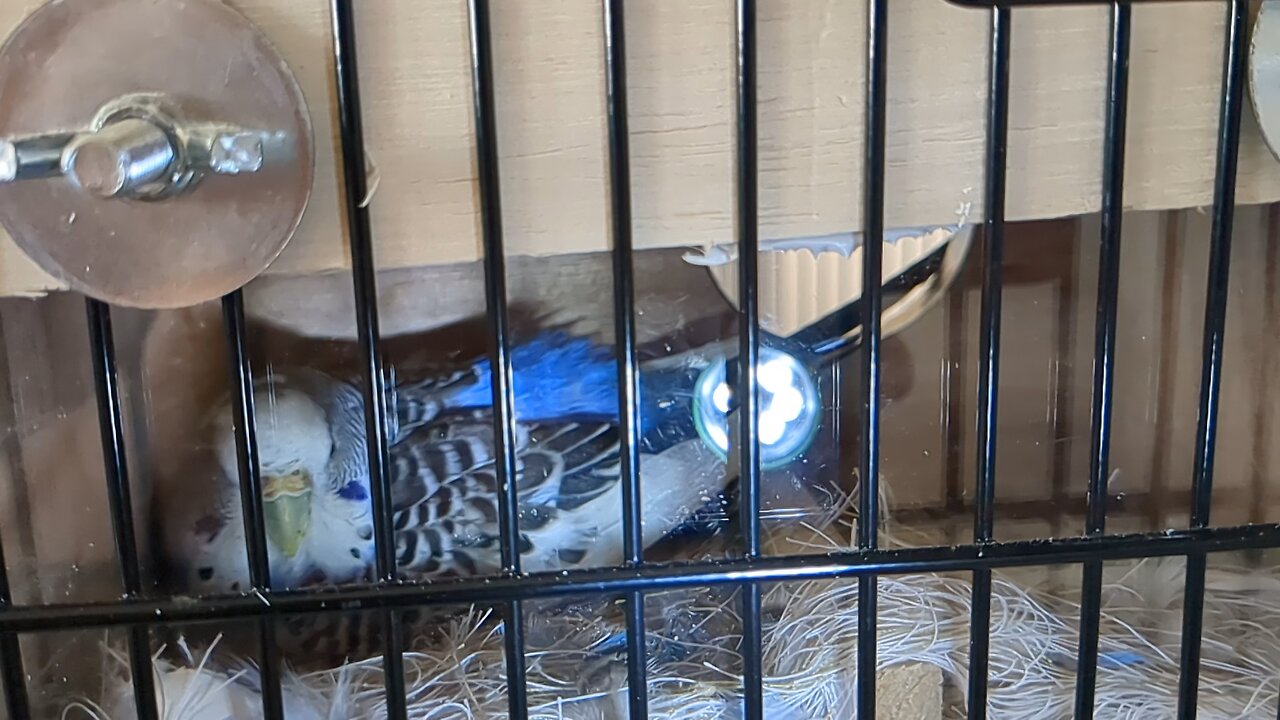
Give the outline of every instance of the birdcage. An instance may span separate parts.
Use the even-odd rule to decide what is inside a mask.
[[[1234,226],[1241,211],[1280,201],[1269,83],[1274,31],[1241,0],[1174,3],[1028,0],[811,3],[448,2],[59,0],[0,8],[14,27],[0,66],[0,221],[14,242],[0,246],[0,286],[5,353],[7,566],[0,553],[0,668],[9,718],[72,710],[107,718],[105,694],[55,707],[32,684],[65,672],[60,636],[103,629],[122,639],[124,711],[138,718],[198,717],[226,687],[251,688],[215,717],[305,717],[296,694],[319,676],[299,676],[280,647],[295,619],[356,615],[380,629],[380,648],[323,681],[361,695],[359,711],[320,695],[318,717],[942,717],[944,704],[969,717],[1032,717],[1269,717],[1280,711],[1275,588],[1265,551],[1280,546],[1280,528],[1267,513],[1276,260],[1268,239],[1243,255],[1258,340],[1227,341]],[[606,566],[528,569],[523,528],[540,521],[522,506],[520,334],[513,324],[512,252],[562,263],[522,284],[571,297],[610,322],[620,557]],[[316,589],[274,585],[260,446],[265,408],[254,399],[265,327],[298,333],[296,362],[328,362],[315,338],[341,335],[358,374],[368,487],[371,578]],[[402,367],[388,357],[414,348],[422,293],[431,293],[435,324],[469,340],[489,371],[482,404],[491,420],[496,569],[438,580],[406,576],[396,508]],[[647,528],[645,361],[679,351],[637,311],[638,257],[655,247],[680,261],[664,287],[672,294],[694,272],[729,309],[716,360],[696,369],[671,420],[733,473],[734,501],[699,509],[693,535],[711,533],[728,551],[655,557]],[[184,442],[185,420],[141,417],[132,402],[205,403],[207,390],[187,372],[216,366],[230,397],[247,585],[217,594],[162,593],[144,558],[167,544],[145,499],[157,477],[185,472],[152,457]],[[173,705],[172,664],[155,653],[160,632],[212,624],[249,632],[248,666]],[[39,552],[93,518],[108,524],[121,597],[51,598]],[[1253,401],[1250,479],[1238,524],[1211,523],[1220,417],[1242,415]],[[915,338],[939,368],[928,423],[885,426],[886,384],[911,371],[885,352],[900,337]],[[1118,357],[1147,381],[1143,451],[1148,488],[1116,489],[1116,436],[1129,443],[1135,414],[1117,414]],[[821,443],[840,482],[816,508],[783,497],[768,475]],[[595,630],[551,686],[546,637],[562,640],[607,606],[620,631]],[[1121,326],[1121,295],[1132,286],[1160,296],[1155,341]],[[1160,261],[1121,260],[1122,217],[1159,213],[1153,243]],[[437,658],[405,634],[425,611],[469,608],[435,646],[455,651]],[[1047,440],[1025,438],[996,412],[1032,394],[1045,400]],[[85,353],[91,414],[76,415],[54,366]],[[1158,587],[1172,597],[1156,630],[1110,604]],[[1045,305],[1010,338],[1010,290],[1021,283],[1048,288]],[[1047,347],[1047,384],[1027,390],[1000,370]],[[701,640],[653,636],[666,615],[684,612],[715,632]],[[1214,577],[1232,596],[1212,621],[1230,623],[1201,662]],[[501,661],[487,701],[477,701],[467,674],[485,652]],[[69,298],[87,318],[87,340],[50,340]],[[624,674],[605,689],[584,686],[592,653],[613,657]],[[923,478],[885,501],[884,457],[898,445],[900,475]],[[1044,494],[1000,499],[996,489],[1019,474],[1043,475]],[[1139,590],[1124,582],[1149,559],[1185,563]],[[1179,307],[1203,323],[1189,356],[1172,338]],[[1177,439],[1187,442],[1189,493],[1166,486]],[[478,272],[402,280],[393,273],[472,260]],[[774,373],[796,378],[798,403],[782,421],[768,416],[782,402]],[[84,469],[80,430],[100,440],[105,468]],[[1081,344],[1074,324],[1096,266],[1096,296]],[[172,385],[122,380],[121,354]],[[96,507],[69,478],[80,473],[98,481],[108,507]],[[1238,574],[1214,575],[1215,556],[1253,552]],[[896,531],[946,528],[914,544],[881,536],[890,517]],[[1038,595],[1050,576],[1076,583],[1055,605]],[[1258,354],[1230,391],[1231,349]],[[1071,393],[1075,349],[1083,347],[1086,393]],[[1022,128],[1009,122],[1020,92],[1036,98]],[[841,543],[816,518],[854,519]],[[661,300],[663,321],[680,325],[688,306]],[[792,547],[769,542],[765,528],[776,516]],[[718,602],[728,626],[687,608]],[[900,675],[935,654],[942,672]],[[1115,532],[1117,514],[1140,518],[1139,532]],[[998,538],[997,517],[1032,524]],[[1092,213],[1097,226],[1049,221]],[[1154,91],[1129,83],[1138,64]],[[56,560],[76,569],[82,546]],[[1275,218],[1254,213],[1265,239]],[[1065,68],[1066,89],[1045,78]]]

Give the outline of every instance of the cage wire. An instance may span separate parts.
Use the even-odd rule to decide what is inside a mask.
[[[857,376],[863,397],[857,433],[859,490],[826,519],[775,530],[762,528],[758,361],[762,343],[758,286],[756,2],[737,0],[738,357],[740,526],[746,554],[729,552],[719,537],[684,563],[647,563],[640,539],[635,339],[624,25],[622,0],[604,0],[620,420],[627,450],[621,457],[625,566],[558,573],[521,573],[512,430],[514,423],[490,20],[488,0],[468,1],[495,421],[503,573],[445,583],[404,583],[397,573],[389,498],[387,378],[380,337],[353,0],[332,0],[335,80],[364,385],[377,573],[375,584],[320,592],[271,590],[264,581],[267,564],[255,455],[255,413],[242,298],[237,292],[224,300],[252,586],[246,595],[192,599],[143,595],[109,307],[90,299],[87,311],[113,525],[126,597],[118,602],[37,606],[13,604],[7,574],[0,575],[0,663],[10,718],[31,716],[18,634],[81,628],[124,628],[123,645],[109,643],[109,676],[122,681],[103,697],[68,700],[61,717],[183,719],[225,710],[278,718],[525,718],[686,716],[692,718],[875,717],[877,671],[908,663],[934,665],[960,695],[949,699],[950,712],[972,718],[1149,717],[1259,718],[1277,712],[1279,566],[1207,568],[1208,553],[1280,547],[1280,525],[1211,527],[1210,510],[1247,30],[1244,0],[1223,2],[1228,17],[1190,527],[1151,534],[1119,535],[1107,533],[1108,442],[1113,381],[1132,3],[1110,2],[1111,27],[1088,504],[1083,537],[997,542],[993,534],[1011,24],[1018,7],[1053,4],[1048,0],[958,1],[992,15],[978,402],[978,491],[972,543],[910,547],[897,542],[879,480],[883,289],[881,285],[887,89],[888,1],[868,0],[863,293],[857,304]],[[335,611],[375,615],[387,630],[384,651],[334,669],[303,672],[280,660],[274,622],[295,614]],[[256,656],[215,663],[216,644],[190,647],[183,639],[163,655],[151,653],[153,628],[219,620],[253,622],[261,633]],[[405,609],[439,604],[469,608],[428,635],[401,635]],[[1079,585],[1051,592],[1026,579],[1030,566],[1079,564]],[[565,598],[594,597],[575,608]]]
[[[1100,680],[1096,709],[1101,717],[1164,718],[1176,712],[1180,620],[1185,564],[1180,558],[1139,558],[1108,565],[1100,621]],[[857,584],[819,580],[771,585],[762,597],[765,712],[772,718],[848,717],[852,671],[856,670]],[[1080,622],[1079,583],[1045,589],[1023,570],[997,571],[993,580],[989,705],[1002,718],[1060,718],[1071,714]],[[732,668],[741,666],[742,644],[739,589],[727,586],[660,591],[649,595],[646,613],[650,713],[659,717],[723,718],[737,716],[741,685]],[[1217,565],[1207,579],[1202,718],[1254,718],[1271,706],[1280,680],[1280,636],[1273,629],[1280,611],[1280,565],[1254,566],[1238,561]],[[528,614],[529,716],[540,719],[615,717],[626,712],[626,657],[618,638],[626,625],[615,597],[592,600],[548,603]],[[972,583],[962,572],[895,575],[879,580],[877,671],[914,663],[935,667],[955,691],[945,707],[948,717],[964,717]],[[407,647],[408,711],[411,718],[507,718],[501,623],[493,611],[473,605]],[[194,649],[181,640],[178,659],[157,660],[156,683],[161,689],[160,716],[164,719],[218,717],[260,705],[261,677],[251,662],[212,661],[219,639]],[[328,669],[283,672],[283,697],[290,717],[325,719],[382,717],[386,710],[380,657],[371,657]],[[769,532],[766,541],[770,553],[848,551],[851,524],[846,521],[807,521]],[[63,718],[134,719],[127,658],[117,643],[108,654],[109,676],[117,680],[104,705],[88,697],[66,703]],[[714,537],[694,554],[723,554],[726,538]],[[848,502],[836,506],[830,517],[848,518]],[[905,547],[886,526],[888,545]]]

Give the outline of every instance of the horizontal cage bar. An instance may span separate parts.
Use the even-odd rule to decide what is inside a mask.
[[[759,582],[791,582],[863,577],[875,574],[894,575],[1080,563],[1090,559],[1119,560],[1280,547],[1280,523],[1087,537],[812,554],[619,568],[534,573],[518,577],[477,577],[460,580],[378,586],[359,586],[323,591],[289,591],[276,593],[268,605],[256,596],[209,597],[198,600],[140,599],[106,603],[16,606],[0,614],[0,632],[25,632],[134,624],[193,623],[319,612],[345,612],[433,604],[490,603],[581,594],[606,593]]]

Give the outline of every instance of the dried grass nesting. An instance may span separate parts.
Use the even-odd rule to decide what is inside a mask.
[[[1181,558],[1107,564],[1104,591],[1096,717],[1117,719],[1168,718],[1176,714],[1183,569]],[[856,656],[857,583],[814,581],[767,587],[763,600],[766,716],[780,720],[846,717]],[[993,717],[1027,720],[1067,718],[1073,713],[1079,587],[1032,588],[1028,571],[1013,571],[993,576],[989,710]],[[740,627],[736,589],[702,589],[656,592],[648,597],[650,715],[698,720],[739,716]],[[1213,720],[1257,717],[1275,711],[1280,682],[1280,562],[1257,567],[1213,561],[1209,576],[1199,716]],[[527,611],[529,716],[538,720],[626,718],[625,654],[606,642],[622,630],[617,603],[568,603],[531,605]],[[405,659],[411,718],[438,720],[507,717],[501,624],[491,613],[473,608],[455,617],[431,637],[418,638]],[[971,585],[967,573],[910,575],[882,578],[879,587],[879,668],[920,662],[940,667],[954,697],[965,689]],[[292,703],[291,718],[329,720],[384,717],[380,658],[370,658],[328,671],[285,674],[286,702]],[[190,708],[212,704],[211,693],[248,692],[244,713],[216,717],[257,717],[256,675],[251,664],[183,649],[177,661],[165,659],[157,667],[165,689],[163,719],[204,720]],[[119,652],[111,654],[120,683],[99,706],[82,700],[67,705],[64,719],[125,720],[133,717],[126,667]],[[840,548],[842,543],[813,528],[781,539],[809,551]],[[184,667],[201,669],[176,683],[172,673]],[[947,712],[962,717],[963,696]]]

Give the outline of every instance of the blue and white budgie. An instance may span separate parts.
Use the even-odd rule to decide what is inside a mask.
[[[612,351],[554,331],[512,349],[517,422],[516,435],[522,566],[527,571],[610,565],[623,561],[616,371]],[[284,589],[362,581],[373,576],[373,530],[362,392],[356,386],[314,370],[291,368],[270,373],[256,382],[257,433],[272,587]],[[416,580],[497,572],[500,566],[496,478],[488,362],[484,361],[395,387],[390,403],[390,464],[397,564],[402,577]],[[240,592],[249,585],[231,408],[225,403],[214,411],[209,446],[179,486],[158,494],[170,589],[193,594]],[[715,357],[695,352],[642,367],[641,473],[645,544],[657,541],[724,490],[734,471],[700,440],[687,421],[690,391],[695,375]]]

